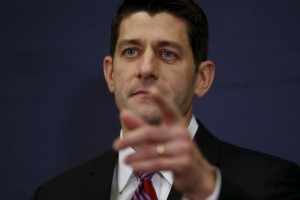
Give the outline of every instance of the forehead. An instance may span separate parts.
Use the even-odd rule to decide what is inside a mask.
[[[137,12],[123,19],[120,25],[120,29],[118,41],[123,40],[127,40],[136,39],[144,41],[150,41],[154,42],[156,41],[167,40],[176,42],[180,44],[189,46],[189,42],[186,23],[183,20],[168,13],[164,12],[153,15],[149,15],[148,13],[144,12]]]

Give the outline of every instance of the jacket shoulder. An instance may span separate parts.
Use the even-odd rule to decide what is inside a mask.
[[[77,166],[66,171],[56,176],[40,186],[33,195],[32,200],[35,199],[49,200],[56,199],[81,199],[81,196],[85,196],[85,188],[93,181],[95,176],[103,178],[111,179],[114,171],[114,167],[117,160],[117,154],[111,150],[101,155],[94,159]]]
[[[300,199],[300,168],[296,163],[271,155],[257,151],[239,147],[235,145],[220,141],[220,169],[225,178],[235,182],[251,194],[255,194],[257,199],[269,199],[267,198],[276,199]]]

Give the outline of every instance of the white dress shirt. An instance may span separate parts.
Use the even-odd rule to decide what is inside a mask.
[[[134,173],[130,165],[125,164],[124,159],[135,151],[130,147],[129,147],[119,151],[119,156],[117,165],[116,165],[113,177],[110,200],[131,200],[134,193],[139,184],[139,179],[138,175]],[[158,200],[167,200],[167,198],[171,189],[173,181],[173,176],[171,171],[161,171],[155,174],[152,178],[152,183],[157,194]],[[221,185],[221,174],[218,168],[216,168],[217,180],[214,191],[211,195],[207,200],[216,200],[219,196]],[[194,116],[193,116],[190,122],[189,126],[187,130],[189,131],[191,138],[193,138],[198,128],[198,125]],[[183,197],[182,200],[188,200],[187,198]],[[122,131],[121,136],[122,138]]]

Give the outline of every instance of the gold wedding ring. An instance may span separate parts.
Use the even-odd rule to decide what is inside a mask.
[[[163,155],[165,152],[165,148],[163,144],[160,144],[156,145],[156,151],[158,155]]]

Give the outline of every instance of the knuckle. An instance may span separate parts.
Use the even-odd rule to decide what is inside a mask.
[[[154,160],[156,161],[152,162],[152,164],[151,168],[155,171],[159,171],[165,169],[165,164],[160,160]]]
[[[191,163],[187,157],[186,159],[183,159],[182,163],[181,161],[181,165],[179,165],[179,170],[182,171],[190,171],[192,167]]]
[[[148,128],[148,129],[145,130],[144,135],[145,139],[147,140],[151,139],[153,134],[152,135],[152,130]]]
[[[184,143],[182,146],[182,151],[188,154],[189,154],[193,151],[192,150],[190,143]]]
[[[191,146],[190,142],[182,142],[176,146],[176,153],[178,153],[180,155],[184,154],[189,155],[192,153],[192,144]]]
[[[156,152],[152,150],[154,149],[151,147],[149,147],[145,149],[144,154],[145,157],[153,157],[154,153],[152,152]]]
[[[190,137],[189,134],[187,130],[182,129],[182,130],[177,131],[177,134],[176,134],[178,138],[186,140],[191,138]]]

